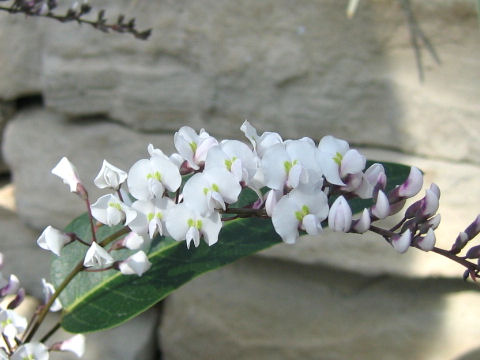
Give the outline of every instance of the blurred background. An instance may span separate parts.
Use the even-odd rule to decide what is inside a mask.
[[[101,194],[92,183],[104,159],[125,170],[146,155],[149,142],[169,153],[173,151],[173,133],[184,124],[222,138],[242,138],[240,126],[246,118],[260,131],[277,131],[286,139],[308,136],[318,140],[327,133],[345,139],[363,151],[369,159],[403,162],[423,169],[427,186],[435,181],[443,191],[440,206],[442,223],[437,233],[437,242],[445,247],[479,214],[480,184],[480,28],[475,0],[360,0],[352,18],[345,13],[350,0],[155,0],[90,0],[94,9],[107,9],[107,17],[115,18],[120,12],[136,18],[138,29],[152,28],[153,33],[146,42],[125,34],[104,34],[88,26],[0,13],[0,128],[2,132],[0,207],[0,251],[6,255],[4,273],[15,272],[32,296],[41,296],[40,277],[49,278],[49,255],[37,248],[35,240],[46,225],[63,228],[72,218],[84,211],[83,205],[50,171],[62,156],[67,156],[76,166],[93,199]],[[437,256],[412,249],[405,255],[396,254],[380,237],[343,236],[327,232],[318,238],[304,237],[294,246],[280,245],[199,278],[180,289],[148,313],[112,331],[88,337],[86,359],[318,359],[480,359],[479,288],[461,280],[462,268]]]

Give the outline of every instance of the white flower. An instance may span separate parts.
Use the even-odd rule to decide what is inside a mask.
[[[330,136],[324,136],[321,140],[317,148],[320,150],[318,159],[324,175],[328,182],[332,184],[344,186],[347,185],[341,180],[349,174],[356,174],[360,172],[364,169],[367,159],[356,150],[349,149],[349,145],[346,141]]]
[[[27,324],[27,319],[12,310],[0,308],[0,332],[4,334],[8,338],[13,340],[18,334],[22,333],[26,330]]]
[[[117,225],[121,223],[127,225],[134,220],[137,215],[136,211],[132,209],[126,205],[116,196],[111,194],[107,194],[99,198],[95,203],[91,205],[92,216],[98,221],[106,225],[111,226]]]
[[[37,342],[31,342],[22,345],[17,349],[11,357],[11,360],[49,360],[49,355],[48,348],[44,344]]]
[[[51,226],[47,226],[44,230],[40,236],[37,240],[38,246],[45,250],[49,250],[56,255],[60,257],[60,252],[64,245],[71,241],[69,236],[57,229]]]
[[[299,236],[299,229],[303,230],[312,235],[316,235],[322,230],[321,223],[328,216],[329,210],[327,196],[319,189],[302,187],[293,190],[287,195],[281,198],[273,209],[272,222],[276,231],[281,237],[284,242],[293,244]]]
[[[225,210],[225,203],[230,204],[236,202],[241,191],[241,186],[232,174],[224,168],[213,168],[194,175],[185,183],[183,190],[184,203],[190,208],[195,210],[201,215],[207,215],[211,213],[216,209],[221,209]]]
[[[218,235],[222,226],[221,218],[219,212],[214,212],[207,216],[202,216],[193,210],[187,207],[184,202],[173,207],[168,213],[166,217],[166,226],[169,233],[172,238],[178,241],[186,240],[187,248],[189,248],[192,240],[197,248],[200,243],[200,238],[203,237],[209,246],[210,246],[216,243],[218,239]]]
[[[265,185],[272,189],[279,190],[283,190],[285,186],[295,188],[301,184],[305,184],[309,182],[312,184],[318,183],[321,179],[321,169],[316,159],[318,151],[311,140],[303,139],[290,141],[273,145],[266,150],[261,161],[261,167],[264,177]]]
[[[371,219],[369,211],[366,209],[364,209],[360,218],[352,222],[353,226],[352,227],[354,231],[361,234],[362,233],[366,232],[370,227],[371,223]]]
[[[131,250],[137,250],[141,248],[145,243],[145,241],[144,237],[134,232],[131,232],[125,236],[122,241],[122,245]]]
[[[343,196],[339,196],[334,202],[331,207],[329,212],[328,221],[328,226],[334,231],[345,232],[349,232],[352,221],[352,211],[348,203]]]
[[[130,256],[125,260],[119,263],[119,269],[121,273],[127,275],[131,275],[135,274],[141,277],[145,271],[146,272],[152,265],[144,251],[139,251],[134,254]]]
[[[81,334],[77,334],[72,337],[71,338],[64,341],[59,344],[59,350],[64,351],[72,352],[74,354],[79,358],[80,358],[84,355],[85,349],[85,336]]]
[[[74,165],[64,156],[55,167],[50,171],[55,175],[61,178],[65,184],[69,186],[71,192],[78,192],[77,186],[82,184],[80,180],[76,169]]]
[[[255,152],[261,157],[262,157],[266,150],[270,147],[276,144],[282,143],[283,141],[281,137],[278,133],[272,132],[265,132],[260,136],[258,136],[257,131],[246,119],[240,129],[245,135],[249,140],[251,142]]]
[[[55,292],[55,289],[53,285],[45,280],[44,278],[41,279],[42,283],[42,290],[44,297],[44,305],[48,302]],[[59,311],[62,309],[62,305],[60,301],[57,296],[50,308],[50,311],[55,312]]]
[[[142,159],[136,162],[130,169],[128,174],[127,183],[131,194],[138,200],[149,200],[155,197],[161,198],[166,188],[168,191],[175,192],[181,184],[181,176],[178,167],[165,155],[159,149],[152,149],[152,155],[150,159]]]
[[[187,162],[192,169],[198,170],[205,162],[209,149],[218,144],[217,140],[211,136],[203,129],[201,129],[198,135],[191,127],[183,126],[174,134],[174,144],[178,152]]]
[[[371,208],[372,212],[372,216],[373,215],[379,219],[383,219],[387,217],[390,213],[390,205],[387,197],[384,192],[380,190],[378,193],[377,197],[376,202]]]
[[[207,170],[218,167],[227,169],[227,171],[231,172],[238,182],[243,182],[248,185],[251,181],[257,170],[257,164],[256,159],[253,153],[247,145],[237,140],[224,140],[217,146],[212,147],[209,151],[205,163],[205,170]]]
[[[92,242],[92,243],[85,256],[83,265],[86,267],[104,268],[109,266],[113,264],[114,260],[112,256],[103,248],[96,243],[97,242]]]
[[[127,173],[124,171],[114,166],[105,160],[104,159],[100,172],[94,180],[95,185],[99,188],[103,189],[104,188],[111,188],[117,191],[121,185],[127,178]]]
[[[166,213],[174,204],[172,200],[168,198],[157,198],[152,201],[140,200],[135,201],[132,205],[132,208],[137,211],[137,217],[128,225],[135,233],[143,235],[148,233],[151,240],[158,232],[162,237],[164,234],[164,218]]]

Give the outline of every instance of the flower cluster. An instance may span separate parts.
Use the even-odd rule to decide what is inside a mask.
[[[89,207],[92,217],[98,222],[107,226],[124,225],[131,231],[108,251],[95,241],[90,244],[83,265],[97,269],[116,269],[125,274],[142,275],[151,265],[143,249],[155,235],[168,236],[178,241],[185,241],[188,249],[193,244],[197,248],[202,238],[209,246],[217,243],[223,223],[240,216],[253,216],[270,218],[277,233],[285,243],[294,243],[302,231],[312,235],[319,234],[326,223],[334,231],[360,233],[370,230],[379,232],[372,222],[385,218],[401,210],[406,200],[419,192],[423,184],[423,174],[413,166],[405,182],[386,193],[387,178],[383,165],[376,163],[366,169],[366,158],[357,149],[351,149],[346,141],[330,136],[323,137],[317,145],[311,138],[284,140],[278,133],[268,132],[258,135],[257,130],[246,120],[241,128],[250,144],[235,140],[218,140],[202,129],[199,133],[186,125],[173,135],[177,153],[167,155],[152,145],[148,146],[148,157],[139,160],[126,172],[105,161],[94,182],[97,187],[113,191],[101,197]],[[438,206],[439,188],[432,184],[425,198],[410,206],[404,219],[393,229],[381,233],[397,251],[404,252],[412,245],[427,251],[433,249],[435,242],[434,230],[440,218],[435,215]],[[44,231],[38,242],[41,247],[59,255],[61,247],[77,239],[75,234],[67,234],[50,227]],[[64,157],[52,171],[68,184],[71,191],[85,197],[86,192],[73,165]],[[372,199],[371,204],[355,219],[347,199],[355,198]],[[235,206],[245,188],[257,193],[257,200],[240,208]],[[110,254],[111,249],[126,248],[139,251],[122,261],[115,261]],[[121,188],[126,183],[128,189]]]
[[[25,341],[25,339],[31,329],[34,322],[30,322],[23,316],[15,311],[25,298],[25,290],[20,287],[20,283],[17,277],[12,274],[7,279],[3,277],[0,271],[0,298],[2,305],[0,305],[0,331],[3,339],[3,343],[0,347],[0,360],[10,359],[15,360],[33,359],[40,360],[48,360],[50,351],[65,351],[74,353],[77,357],[83,357],[85,346],[85,339],[83,335],[78,334],[67,340],[54,343],[48,346],[45,343],[36,341]],[[45,298],[44,304],[48,302],[55,290],[53,285],[42,279],[43,289]],[[57,298],[54,304],[50,307],[50,311],[58,311],[63,308]],[[3,255],[0,253],[0,270],[3,266]]]

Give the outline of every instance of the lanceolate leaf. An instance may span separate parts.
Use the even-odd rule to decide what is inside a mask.
[[[203,243],[197,248],[186,249],[185,242],[177,242],[170,238],[156,237],[148,250],[148,256],[153,265],[141,278],[135,275],[126,276],[114,270],[101,272],[83,272],[77,275],[60,296],[64,308],[62,327],[71,332],[90,332],[109,328],[120,324],[148,309],[176,289],[190,280],[206,272],[217,268],[281,242],[269,219],[253,218],[239,218],[225,222],[221,231],[218,243],[210,247]],[[67,275],[84,256],[88,247],[77,242],[64,248],[61,257],[55,258],[52,264],[52,280],[57,287]],[[388,177],[390,188],[404,181],[409,174],[409,167],[384,162]],[[85,214],[74,220],[65,231],[74,232],[84,240],[90,241],[88,218]],[[96,236],[100,241],[118,230],[122,227],[109,228],[105,226],[99,229]],[[351,205],[355,213],[369,205],[363,201]],[[124,259],[128,254],[127,250],[111,252],[118,258]],[[243,203],[253,195],[247,192],[238,203]]]

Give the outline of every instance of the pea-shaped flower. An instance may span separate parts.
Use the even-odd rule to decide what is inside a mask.
[[[137,215],[136,211],[132,209],[128,206],[123,203],[117,196],[111,194],[107,194],[99,198],[95,203],[91,205],[92,216],[98,221],[106,225],[111,226],[117,225],[121,223],[127,225],[134,220]]]
[[[299,236],[299,229],[306,231],[309,235],[317,235],[322,229],[321,222],[328,217],[329,210],[327,196],[320,190],[315,191],[314,188],[301,187],[293,190],[287,195],[281,198],[273,209],[272,222],[276,231],[281,237],[284,242],[293,244]]]
[[[154,151],[150,159],[142,159],[136,162],[130,169],[128,175],[127,182],[129,190],[132,196],[139,200],[150,200],[156,197],[161,198],[166,188],[169,191],[174,192],[178,189],[181,183],[181,176],[178,167],[165,155],[158,151]]]
[[[218,142],[215,138],[211,136],[203,129],[201,129],[198,135],[195,130],[187,126],[183,126],[174,134],[174,143],[178,152],[187,162],[192,169],[198,170],[205,162],[209,149],[218,144]]]
[[[99,188],[103,189],[104,188],[111,188],[115,190],[118,190],[123,182],[127,179],[127,173],[124,171],[114,166],[105,160],[104,159],[100,172],[94,180],[95,185]]]

